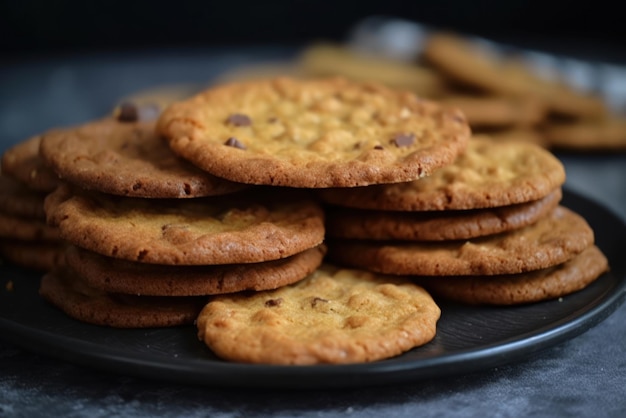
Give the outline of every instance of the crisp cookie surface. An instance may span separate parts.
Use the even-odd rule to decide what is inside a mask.
[[[186,161],[176,156],[169,148],[166,141],[154,132],[154,122],[122,122],[112,118],[106,118],[71,128],[51,130],[42,136],[40,151],[41,158],[63,179],[82,188],[118,195],[151,198],[182,198],[224,194],[241,189],[245,186],[220,179],[200,170]]]
[[[229,293],[247,290],[258,291],[272,289],[296,282],[311,273],[321,264],[326,249],[322,245],[282,259],[257,263],[202,266],[178,266],[154,265],[111,258],[73,246],[68,249],[66,256],[67,264],[82,277],[89,286],[109,292],[141,295],[164,296],[194,296]]]
[[[18,143],[8,149],[3,153],[1,162],[1,169],[3,174],[25,184],[29,188],[36,191],[49,192],[54,190],[59,183],[59,179],[53,171],[47,167],[39,155],[39,148],[41,140],[41,136],[35,136]]]
[[[222,196],[188,199],[141,199],[82,192],[65,187],[61,187],[47,197],[44,204],[49,223],[58,227],[62,238],[75,245],[107,256],[146,263],[185,265],[242,263],[266,261],[286,257],[321,244],[324,237],[324,215],[320,206],[313,200],[305,199],[298,193],[291,194],[286,191],[276,193],[271,190],[256,190]]]
[[[348,190],[335,188],[318,191],[320,197],[327,202],[342,206],[369,209],[410,211],[473,209],[504,206],[536,200],[544,197],[565,183],[565,170],[563,165],[553,154],[537,145],[529,143],[508,141],[500,142],[484,136],[475,136],[470,141],[467,151],[458,157],[455,163],[439,169],[430,176],[411,182],[354,188]]]
[[[410,212],[365,210],[349,208],[333,207],[327,209],[326,214],[327,218],[326,223],[327,236],[339,238],[350,238],[387,240],[391,239],[425,241],[433,241],[467,239],[508,231],[533,224],[552,211],[559,203],[562,197],[562,192],[560,188],[545,197],[535,201],[494,208],[457,211],[446,211]]]
[[[192,323],[206,302],[205,297],[166,297],[111,294],[90,288],[74,273],[67,269],[47,273],[42,277],[39,292],[42,297],[69,316],[77,320],[93,324],[117,328],[136,328],[169,327]]]
[[[22,183],[12,179],[5,175],[0,175],[0,211],[7,214],[30,218],[45,219],[45,213],[43,207],[43,203],[46,193],[38,192],[30,189]]]
[[[227,360],[249,363],[284,364],[304,365],[326,363],[337,364],[375,361],[397,355],[428,342],[435,336],[440,310],[427,292],[407,279],[383,276],[356,270],[336,269],[326,265],[302,281],[271,291],[213,297],[197,319],[198,335],[216,355]]]
[[[608,260],[598,247],[593,245],[569,261],[554,267],[521,274],[497,276],[445,277],[429,278],[418,282],[426,288],[435,296],[470,304],[481,304],[508,305],[537,302],[560,297],[573,293],[584,288],[595,280],[608,269]]]
[[[515,274],[550,267],[567,261],[594,243],[594,233],[583,217],[560,205],[548,215],[532,225],[504,233],[468,240],[420,243],[416,242],[345,240],[328,241],[328,258],[337,263],[389,274],[439,276]]]
[[[160,133],[167,137],[173,150],[199,167],[217,176],[244,183],[313,188],[344,187],[415,180],[452,161],[465,149],[470,133],[466,120],[460,111],[444,108],[433,102],[417,98],[413,93],[395,91],[379,85],[358,83],[338,78],[319,80],[280,79],[235,83],[214,87],[189,100],[171,105],[160,117],[157,126]]]

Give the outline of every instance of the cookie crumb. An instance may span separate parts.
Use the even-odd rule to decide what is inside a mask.
[[[11,292],[14,290],[14,284],[12,280],[10,280],[6,283],[5,287],[6,291]]]

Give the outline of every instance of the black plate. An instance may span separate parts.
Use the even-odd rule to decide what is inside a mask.
[[[475,371],[519,360],[535,352],[578,335],[603,320],[623,302],[626,291],[626,260],[622,253],[626,245],[626,225],[610,211],[582,196],[565,190],[563,204],[585,217],[596,233],[596,242],[609,258],[611,270],[585,289],[562,299],[515,307],[468,307],[455,304],[441,304],[442,313],[436,338],[428,344],[391,359],[367,364],[308,366],[276,366],[235,364],[218,360],[197,338],[193,326],[163,329],[133,330],[112,329],[86,324],[70,319],[38,297],[37,290],[40,275],[9,265],[0,266],[3,288],[10,279],[14,285],[14,291],[0,290],[0,328],[4,338],[26,349],[74,363],[124,374],[181,382],[236,387],[263,387],[314,388],[349,387],[398,383]]]

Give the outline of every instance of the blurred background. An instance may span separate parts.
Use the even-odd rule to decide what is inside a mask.
[[[259,44],[282,44],[299,45],[317,40],[344,40],[351,28],[366,17],[377,15],[401,18],[521,45],[555,50],[575,56],[590,56],[612,61],[626,61],[626,27],[619,2],[605,0],[581,2],[571,2],[548,0],[467,1],[455,0],[367,0],[351,1],[277,0],[257,1],[241,0],[203,1],[119,0],[97,1],[62,0],[1,0],[0,5],[0,43],[3,62],[30,56],[101,50],[134,50],[138,48],[225,46]]]

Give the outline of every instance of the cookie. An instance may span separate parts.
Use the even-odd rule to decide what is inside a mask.
[[[1,173],[24,184],[30,189],[43,192],[49,192],[54,190],[59,183],[59,179],[53,171],[47,167],[39,155],[40,136],[34,136],[24,141],[17,143],[5,151],[2,156],[1,165]]]
[[[0,212],[0,238],[21,240],[30,242],[39,241],[59,241],[59,233],[57,229],[46,224],[45,220],[37,219],[25,218]]]
[[[39,292],[42,297],[70,317],[80,321],[92,324],[117,328],[137,328],[170,327],[192,323],[206,302],[205,297],[173,297],[141,296],[111,294],[93,289],[84,284],[81,279],[68,269],[47,273],[42,277]]]
[[[462,210],[506,206],[541,199],[565,183],[565,170],[563,165],[552,153],[532,143],[495,141],[485,136],[474,136],[470,141],[467,151],[458,157],[455,163],[435,171],[431,176],[410,182],[388,185],[379,185],[349,189],[334,188],[318,191],[320,196],[325,202],[341,206],[369,209],[409,211],[448,210]]]
[[[197,318],[198,336],[218,356],[226,360],[249,363],[305,365],[318,364],[342,364],[374,361],[398,355],[415,347],[425,344],[434,338],[440,310],[428,293],[405,278],[387,277],[357,270],[336,269],[326,265],[302,281],[273,291],[212,297]]]
[[[551,267],[569,260],[594,243],[594,232],[583,217],[560,205],[548,215],[532,225],[504,233],[468,240],[433,242],[344,240],[328,241],[328,259],[338,264],[366,269],[385,274],[436,276],[515,274]]]
[[[542,101],[551,113],[570,117],[583,118],[598,117],[606,114],[607,109],[600,97],[576,90],[563,82],[541,78],[531,70],[529,65],[514,56],[507,55],[489,50],[471,39],[452,32],[434,32],[427,38],[422,55],[423,59],[440,71],[452,81],[465,87],[474,89],[484,93],[517,97],[528,97]]]
[[[183,198],[224,194],[243,189],[243,185],[220,179],[200,170],[186,161],[174,155],[164,140],[155,133],[153,121],[130,120],[106,118],[67,129],[55,129],[43,135],[40,147],[41,158],[65,181],[89,190],[124,196],[148,198]]]
[[[41,219],[45,219],[45,213],[43,207],[43,202],[47,193],[34,191],[28,188],[23,184],[5,175],[0,175],[0,213],[27,218]]]
[[[597,151],[626,150],[626,119],[615,116],[602,119],[578,121],[567,123],[551,123],[544,126],[541,131],[550,147],[557,149],[587,151]]]
[[[405,212],[395,211],[381,211],[334,207],[327,210],[326,230],[328,236],[338,238],[371,239],[376,240],[393,240],[435,241],[467,239],[509,231],[533,224],[551,212],[561,202],[562,190],[558,189],[540,200],[495,208],[455,211]]]
[[[34,242],[5,239],[0,239],[0,256],[5,260],[25,268],[40,271],[50,271],[60,266],[63,266],[65,261],[65,246],[59,242]]]
[[[512,275],[492,276],[448,277],[429,278],[418,282],[437,298],[443,298],[469,304],[511,305],[537,302],[561,297],[573,293],[586,287],[608,270],[608,262],[605,256],[597,246],[591,246],[572,259],[560,265],[531,272]]]
[[[109,292],[140,295],[161,296],[196,296],[229,293],[247,290],[259,291],[277,288],[300,280],[315,270],[321,263],[325,250],[325,246],[319,246],[282,259],[257,263],[202,266],[173,266],[144,264],[102,256],[73,246],[68,249],[66,257],[68,265],[91,287]]]
[[[157,125],[158,131],[170,140],[170,148],[199,167],[219,177],[242,183],[306,188],[347,187],[414,180],[427,175],[437,168],[451,163],[465,148],[471,132],[461,112],[443,108],[436,103],[418,98],[412,93],[391,90],[380,85],[353,82],[339,78],[316,80],[281,79],[235,83],[218,86],[202,93],[189,100],[173,104],[161,116]]]
[[[72,244],[107,256],[146,263],[185,265],[250,263],[284,258],[318,245],[324,240],[324,213],[318,203],[295,192],[259,189],[223,196],[189,199],[143,199],[123,197],[73,190],[68,187],[60,187],[47,197],[44,204],[49,223],[58,227],[61,237]]]
[[[477,137],[488,136],[491,140],[505,142],[505,141],[520,142],[527,142],[535,144],[544,148],[550,148],[544,135],[540,133],[539,128],[535,127],[514,127],[512,128],[490,129],[482,129],[478,128],[473,131],[476,138]]]
[[[519,127],[534,127],[546,118],[546,109],[542,102],[531,98],[515,98],[500,96],[469,95],[453,94],[438,99],[442,104],[460,109],[466,117],[472,130],[488,128]]]
[[[392,88],[408,90],[424,97],[434,98],[440,96],[447,88],[444,78],[430,68],[413,63],[409,63],[378,56],[373,56],[353,50],[343,45],[328,43],[314,43],[303,50],[296,58],[297,65],[306,73],[316,77],[341,76],[355,81],[380,83]]]

